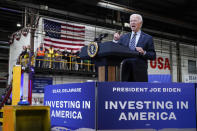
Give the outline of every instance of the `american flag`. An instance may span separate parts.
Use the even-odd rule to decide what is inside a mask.
[[[48,47],[52,46],[56,49],[62,49],[67,48],[67,50],[72,50],[76,51],[78,50],[85,45],[85,26],[84,26],[73,24],[61,22],[58,22],[50,20],[44,19],[44,26],[45,36],[43,39],[44,42],[44,46],[50,48]]]

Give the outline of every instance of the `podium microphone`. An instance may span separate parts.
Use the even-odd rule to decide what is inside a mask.
[[[102,33],[104,34],[100,34],[99,37],[94,39],[95,42],[100,43],[101,43],[102,39],[108,36],[108,33]]]
[[[101,33],[99,37],[102,38],[100,39],[107,37],[109,35],[106,33],[102,34]]]

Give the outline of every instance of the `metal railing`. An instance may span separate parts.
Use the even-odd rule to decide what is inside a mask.
[[[0,109],[3,107],[10,96],[12,91],[12,86],[9,86],[6,90],[5,95],[1,103],[0,104]]]
[[[79,58],[81,57],[75,56],[68,56],[64,59],[57,60],[56,57],[45,57],[42,59],[36,59],[34,55],[31,60],[31,66],[39,68],[44,68],[55,69],[68,70],[85,71],[91,72],[95,72],[95,64],[92,64],[90,60],[83,60]],[[19,60],[19,64],[20,64],[25,67],[28,67],[29,59],[30,58],[24,58],[20,57]],[[61,54],[60,56],[62,56]]]

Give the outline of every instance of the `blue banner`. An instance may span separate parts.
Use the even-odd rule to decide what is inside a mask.
[[[67,131],[74,130],[79,130],[82,128],[86,130],[91,130],[95,129],[95,82],[88,82],[86,83],[79,83],[69,84],[53,85],[47,86],[45,87],[44,104],[50,106],[51,125],[53,130],[69,130]]]
[[[106,130],[129,129],[161,129],[168,128],[187,129],[196,128],[196,123],[195,100],[195,89],[194,84],[178,83],[134,83],[106,82],[98,83],[98,130]]]
[[[155,74],[153,75],[148,75],[148,82],[153,83],[172,83],[172,79],[170,74]]]
[[[35,77],[34,76],[33,81],[32,93],[44,93],[44,87],[48,85],[52,85],[53,81],[53,78],[51,77]]]

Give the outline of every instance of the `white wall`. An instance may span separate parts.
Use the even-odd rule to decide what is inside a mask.
[[[14,42],[10,45],[9,61],[9,76],[8,83],[9,85],[12,79],[12,69],[13,67],[16,63],[19,56],[22,51],[22,47],[25,46],[29,45],[30,43],[30,33],[28,33],[28,35],[26,37],[22,35],[21,36],[20,40],[18,42],[15,38]]]
[[[38,26],[35,32],[34,43],[34,53],[36,51],[40,44],[41,42],[42,44],[43,40],[42,38],[44,34],[43,27],[43,18],[42,17],[39,19]]]
[[[113,39],[113,35],[116,30],[112,30],[107,28],[96,26],[80,23],[74,22],[63,20],[58,20],[53,18],[41,17],[39,20],[38,28],[37,29],[35,33],[35,37],[34,50],[36,50],[39,45],[43,42],[44,34],[45,34],[43,24],[44,23],[43,20],[44,19],[55,21],[61,23],[65,22],[72,25],[85,26],[85,45],[87,45],[91,42],[94,41],[94,38],[99,36],[99,35],[103,33],[107,33],[109,34],[108,37],[104,38],[103,41],[103,42],[106,41],[111,41]]]
[[[183,43],[182,42],[180,46],[181,48],[181,54],[182,58],[181,56],[182,60],[181,58],[182,62],[181,64],[182,70],[182,81],[185,82],[196,82],[197,80],[197,79],[195,79],[188,81],[186,81],[186,78],[190,78],[188,77],[191,76],[194,78],[196,77],[197,78],[197,76],[196,72],[192,73],[188,73],[188,60],[192,60],[197,62],[197,47],[193,45],[186,45]]]

